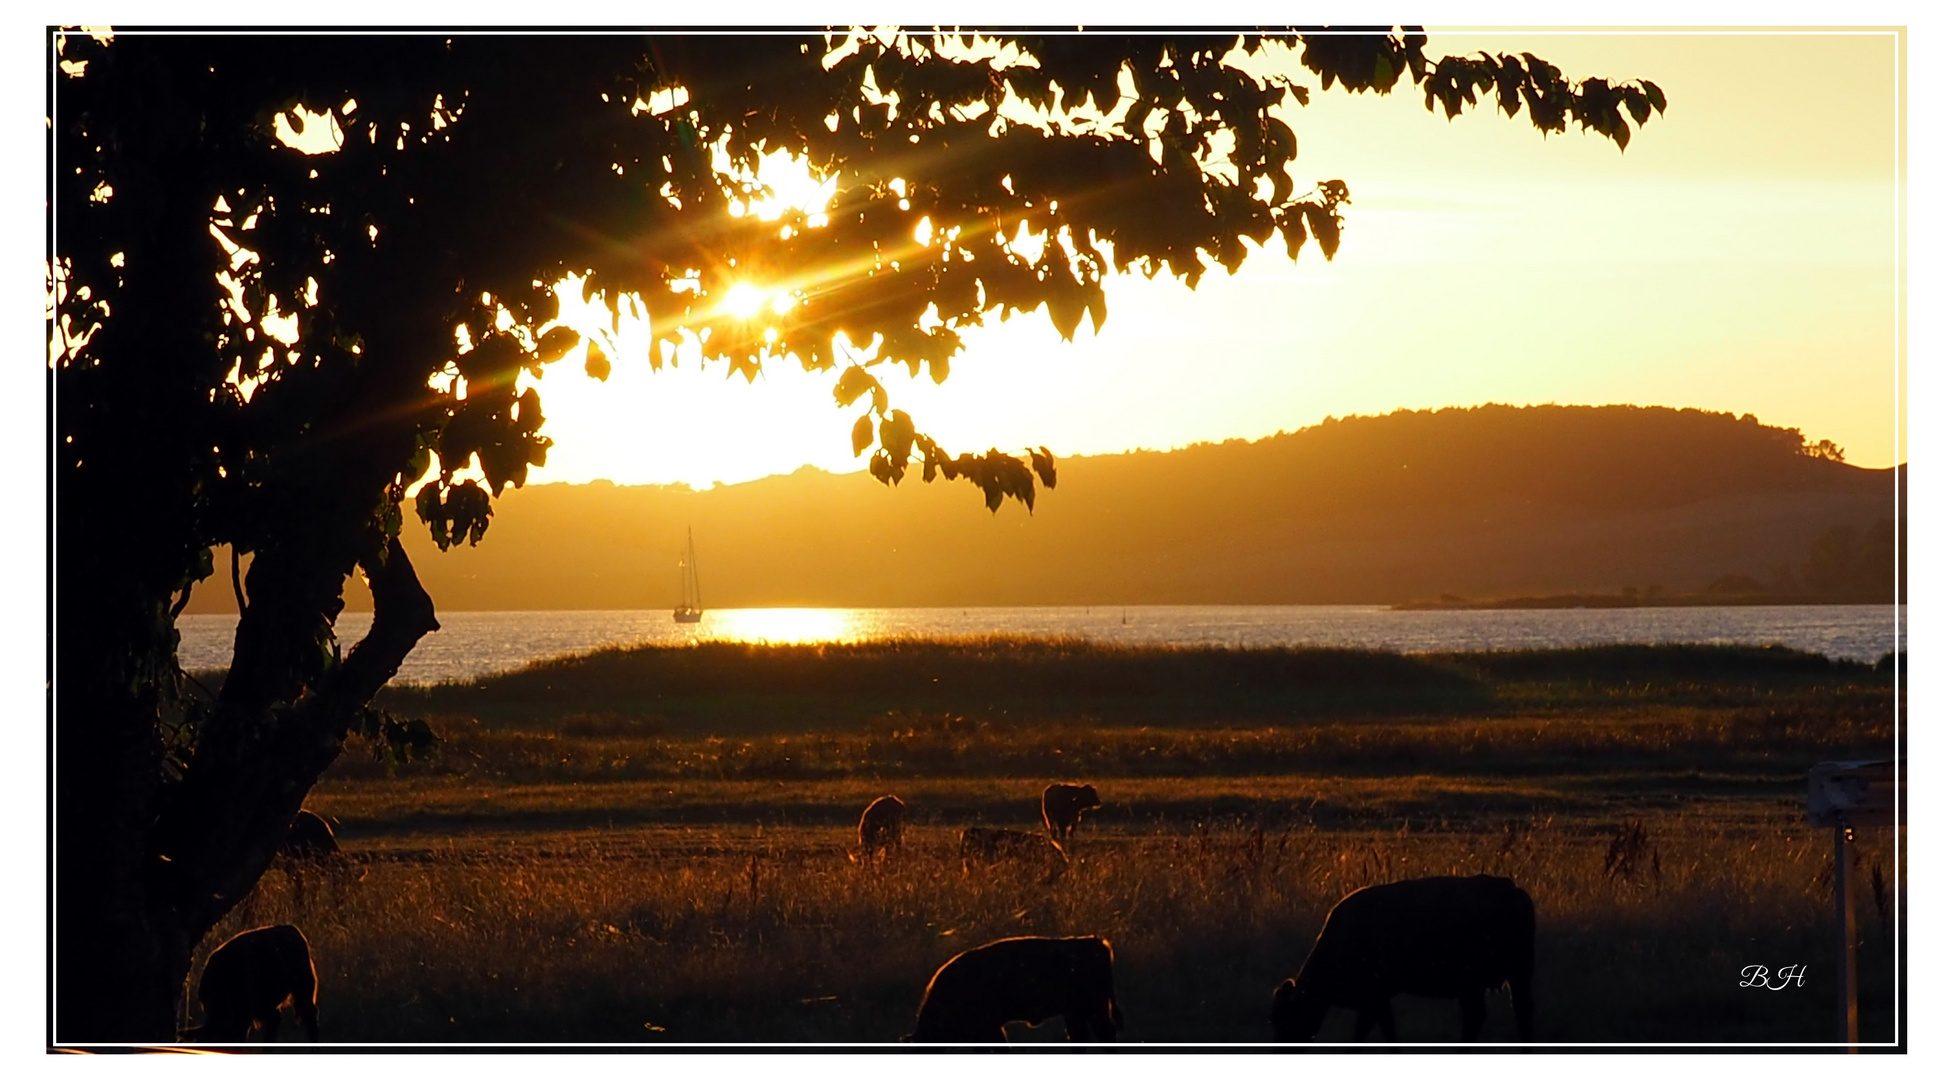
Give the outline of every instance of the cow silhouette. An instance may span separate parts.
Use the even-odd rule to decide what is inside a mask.
[[[1388,1042],[1397,1039],[1390,999],[1397,994],[1457,999],[1461,1011],[1461,1041],[1476,1041],[1486,1017],[1485,990],[1508,985],[1521,1040],[1532,1041],[1535,913],[1531,898],[1509,878],[1481,875],[1472,877],[1428,877],[1363,888],[1345,897],[1331,911],[1298,975],[1276,988],[1270,1019],[1278,1042],[1307,1042],[1316,1035],[1330,1007],[1356,1009],[1355,1040],[1363,1041],[1375,1023]]]
[[[341,851],[331,825],[323,818],[312,811],[302,809],[297,812],[273,861],[281,868],[292,885],[294,905],[302,909],[308,906],[308,894],[316,896],[323,892],[328,903],[336,903],[348,888],[365,876],[364,868],[358,867]]]
[[[890,857],[899,853],[903,840],[906,805],[894,795],[886,795],[872,801],[861,815],[858,829],[859,835],[858,857],[864,861]]]
[[[1054,783],[1045,789],[1040,806],[1048,834],[1057,843],[1063,845],[1068,842],[1084,811],[1098,808],[1102,805],[1098,794],[1092,784],[1076,785]]]
[[[1070,1041],[1114,1041],[1123,1023],[1113,984],[1113,950],[1110,942],[1095,936],[1057,938],[1028,936],[1002,939],[955,955],[935,972],[926,988],[913,1033],[903,1038],[905,1042],[1007,1043],[1005,1024],[1019,1022],[1035,1026],[1062,1015]]]
[[[281,924],[248,930],[229,939],[211,953],[199,982],[197,994],[206,1018],[202,1025],[181,1032],[180,1042],[245,1042],[252,1033],[262,1032],[266,1041],[274,1040],[280,1024],[279,1007],[290,1002],[310,1041],[320,1039],[316,998],[317,977],[306,938],[295,926]]]
[[[302,809],[297,812],[279,849],[279,854],[291,859],[306,860],[327,859],[341,854],[332,828],[326,820],[312,811]]]

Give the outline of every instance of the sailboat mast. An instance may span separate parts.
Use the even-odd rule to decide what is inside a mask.
[[[696,556],[692,532],[688,526],[688,540],[685,564],[685,602],[688,607],[696,609],[701,606],[696,565]]]
[[[681,598],[674,610],[674,620],[683,623],[699,623],[702,613],[702,607],[695,562],[695,552],[692,531],[688,526],[687,545],[680,559],[680,576]]]

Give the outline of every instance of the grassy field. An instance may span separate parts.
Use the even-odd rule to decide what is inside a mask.
[[[447,740],[431,760],[388,768],[351,749],[308,803],[333,817],[366,878],[335,896],[296,901],[280,872],[205,945],[256,922],[295,921],[314,943],[327,1039],[383,1042],[889,1042],[907,1031],[929,973],[956,952],[1008,934],[1101,934],[1113,941],[1126,1040],[1161,1042],[1262,1041],[1272,987],[1296,970],[1331,904],[1359,886],[1425,874],[1491,872],[1515,877],[1539,906],[1540,1039],[1567,1042],[1800,1042],[1832,1038],[1831,835],[1803,824],[1803,773],[1816,760],[1890,755],[1903,707],[1889,671],[1776,650],[1672,647],[1419,657],[1336,651],[1141,649],[989,639],[834,647],[709,647],[606,652],[469,685],[389,691],[388,708],[429,719]],[[1082,826],[1067,874],[1051,886],[1005,871],[962,873],[955,830],[974,823],[1038,827],[1037,796],[1048,781],[1092,780],[1107,804]],[[1872,1040],[1892,1032],[1895,839],[1881,830],[1861,836],[1862,1030]],[[888,792],[910,805],[910,844],[894,865],[863,866],[848,855],[861,806]],[[1442,1041],[1457,1036],[1456,1005],[1399,998],[1401,1039]],[[1809,965],[1803,985],[1775,992],[1738,986],[1745,965]],[[1486,1038],[1511,1038],[1512,1013],[1496,999]],[[1334,1012],[1322,1039],[1347,1040],[1352,1017]],[[1063,1039],[1060,1023],[1012,1034],[1014,1039]]]

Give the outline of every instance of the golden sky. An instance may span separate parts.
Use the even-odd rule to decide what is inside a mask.
[[[1316,93],[1305,109],[1287,105],[1302,151],[1291,171],[1300,189],[1337,177],[1352,189],[1342,247],[1332,264],[1310,249],[1290,264],[1276,239],[1231,278],[1217,268],[1194,293],[1166,278],[1110,281],[1104,330],[1064,344],[1041,313],[970,333],[945,385],[888,374],[893,402],[952,451],[1047,445],[1063,456],[1262,436],[1347,414],[1494,402],[1687,406],[1746,414],[1842,444],[1851,463],[1880,468],[1906,459],[1903,414],[1896,415],[1899,307],[1899,43],[1893,33],[1684,33],[1448,34],[1434,31],[1427,54],[1533,51],[1572,75],[1655,80],[1670,103],[1622,152],[1600,135],[1542,136],[1485,105],[1449,123],[1406,89],[1387,97]],[[531,481],[727,484],[813,464],[837,472],[861,468],[848,443],[854,413],[834,407],[831,378],[776,364],[753,386],[688,358],[654,373],[642,354],[620,356],[608,383],[590,381],[574,361],[554,365],[539,382],[553,451]]]

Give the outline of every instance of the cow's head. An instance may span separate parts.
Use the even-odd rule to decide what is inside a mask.
[[[1293,978],[1285,981],[1275,989],[1270,1017],[1276,1042],[1310,1042],[1319,1030],[1328,1012],[1329,1003],[1321,993],[1312,994],[1303,991]]]

